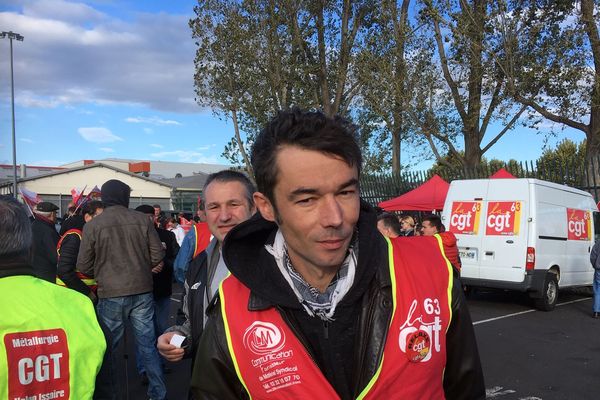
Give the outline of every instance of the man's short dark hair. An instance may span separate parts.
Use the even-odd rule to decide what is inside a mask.
[[[429,214],[422,218],[422,222],[429,221],[431,226],[435,226],[438,232],[444,232],[445,228],[441,220],[440,216],[433,214]]]
[[[224,183],[231,182],[238,182],[244,186],[245,190],[245,196],[248,202],[249,207],[252,207],[254,205],[253,194],[255,191],[255,187],[251,180],[247,176],[241,172],[232,170],[223,170],[218,172],[210,174],[207,178],[204,184],[202,192],[203,201],[202,202],[202,209],[204,209],[205,195],[206,190],[210,183],[215,181]]]
[[[385,227],[392,230],[396,235],[400,235],[401,233],[401,225],[399,220],[396,215],[395,215],[391,213],[385,212],[378,215],[377,220],[382,222]]]
[[[360,175],[362,159],[356,136],[356,127],[347,120],[339,116],[333,117],[327,117],[322,111],[308,111],[295,108],[289,110],[281,111],[266,125],[258,135],[252,148],[251,159],[258,191],[262,193],[275,205],[273,193],[278,177],[276,158],[279,151],[284,146],[296,146],[303,149],[317,151],[339,157],[350,166],[356,166]]]
[[[0,258],[11,256],[27,256],[31,247],[32,237],[31,223],[29,219],[24,205],[20,203],[11,196],[0,196]]]
[[[154,215],[154,207],[146,204],[144,204],[135,208],[135,211],[150,215]]]
[[[81,215],[85,215],[87,214],[93,216],[94,216],[97,210],[100,209],[104,209],[104,205],[102,201],[96,200],[86,202],[80,209],[81,213]]]

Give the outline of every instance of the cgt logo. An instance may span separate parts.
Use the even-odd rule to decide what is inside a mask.
[[[518,200],[513,202],[489,202],[488,207],[488,212],[486,218],[486,235],[509,235],[513,236],[519,234],[520,217],[522,205]]]
[[[591,221],[590,212],[588,211],[572,209],[567,209],[568,240],[581,240],[586,241],[590,239]]]
[[[272,323],[260,321],[255,321],[252,325],[247,328],[243,338],[244,346],[249,349],[255,354],[260,355],[271,353],[281,350],[285,344],[285,336],[281,330]]]
[[[453,233],[466,234],[477,234],[479,222],[481,206],[481,202],[452,202],[449,231]]]

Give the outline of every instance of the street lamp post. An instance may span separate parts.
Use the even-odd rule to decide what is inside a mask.
[[[4,31],[0,33],[0,38],[8,38],[10,42],[10,60],[11,82],[11,95],[12,117],[12,139],[13,161],[13,192],[15,199],[18,196],[17,185],[16,151],[15,121],[14,98],[14,85],[13,62],[13,39],[19,41],[23,41],[24,37],[20,34],[10,31],[8,32]]]

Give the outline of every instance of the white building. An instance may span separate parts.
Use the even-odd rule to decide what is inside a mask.
[[[81,190],[86,194],[96,186],[101,187],[103,183],[111,179],[118,179],[131,187],[130,208],[134,208],[142,204],[158,204],[165,210],[174,209],[172,199],[178,197],[173,194],[177,191],[171,184],[139,175],[102,163],[93,163],[91,164],[18,180],[18,186],[37,193],[43,200],[52,202],[59,206],[60,215],[65,213],[71,200],[71,189],[75,188]],[[11,194],[13,189],[13,182],[0,183],[0,194]]]
[[[202,173],[208,174],[231,168],[231,165],[215,164],[193,163],[158,161],[138,160],[128,159],[108,158],[100,160],[81,160],[62,165],[60,167],[73,168],[91,164],[97,162],[117,168],[122,170],[140,174],[158,179],[163,179],[176,178],[190,176]]]

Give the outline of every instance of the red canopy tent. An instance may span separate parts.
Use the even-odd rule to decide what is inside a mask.
[[[500,168],[499,170],[495,172],[491,177],[490,175],[490,179],[512,179],[517,178],[505,169],[504,168]]]
[[[449,189],[449,184],[443,179],[435,174],[433,177],[418,187],[404,194],[392,199],[379,203],[378,206],[388,211],[425,211],[442,210],[443,208],[446,196]]]

